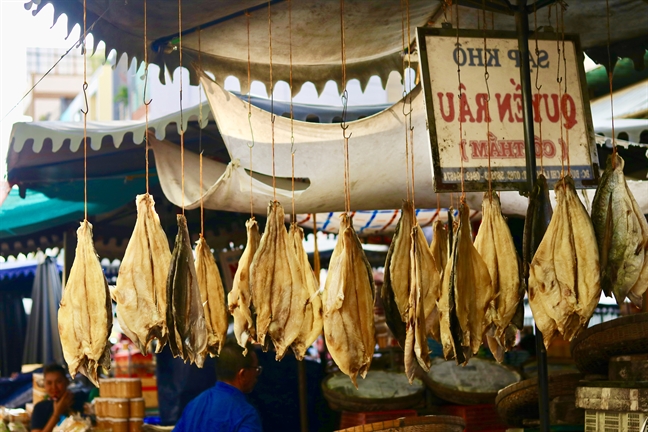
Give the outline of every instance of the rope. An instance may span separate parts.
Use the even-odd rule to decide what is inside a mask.
[[[403,72],[402,79],[403,91],[402,89],[403,103],[404,129],[405,135],[405,147],[406,189],[406,197],[408,202],[410,199],[410,188],[411,188],[409,176],[410,172],[409,167],[409,156],[408,135],[407,114],[405,110],[407,93],[407,89],[406,85],[407,81],[407,71],[405,63],[405,57],[403,57],[402,64]],[[406,18],[403,5],[406,0],[401,0],[401,8],[402,48],[403,56],[406,54],[405,33]]]
[[[292,218],[293,222],[296,222],[295,202],[295,169],[294,124],[293,93],[293,63],[292,40],[292,0],[288,0],[289,28],[289,62],[290,66],[289,71],[290,101],[290,108],[291,148],[291,171],[292,193]]]
[[[184,217],[185,211],[185,206],[184,202],[185,196],[185,186],[184,163],[184,133],[183,110],[182,96],[183,94],[182,63],[182,9],[181,4],[182,0],[178,0],[179,31],[179,53],[180,85],[180,126],[181,156],[181,185],[182,189],[181,198],[182,214]]]
[[[81,110],[84,116],[83,125],[84,123],[84,220],[87,221],[87,149],[87,116],[89,109],[87,94],[88,85],[87,80],[87,54],[86,39],[85,35],[87,35],[86,22],[87,11],[86,4],[86,0],[84,0],[83,3],[84,36],[83,44],[84,66],[84,75],[83,90],[85,102],[85,111]]]
[[[412,125],[412,111],[411,88],[408,94],[409,104],[409,109],[407,114],[407,118],[409,125],[408,129],[409,129],[411,152],[410,151],[411,159],[411,187],[412,203],[415,209],[415,175],[414,152],[414,129]],[[407,66],[408,74],[411,70],[411,33],[410,10],[409,0],[405,0],[406,8],[407,42],[408,40],[407,59]],[[416,215],[414,213],[414,221],[412,222],[416,223]]]
[[[484,52],[484,78],[487,92],[486,109],[487,136],[488,156],[488,192],[489,202],[492,202],[492,178],[491,155],[490,125],[490,100],[491,98],[489,84],[488,59],[487,50],[487,38],[486,5],[486,0],[483,0],[482,4],[483,6],[483,30]]]
[[[314,254],[313,258],[314,264],[313,268],[316,278],[318,282],[318,290],[320,285],[320,276],[321,268],[319,251],[318,246],[317,233],[318,231],[317,226],[316,213],[312,213],[313,221],[314,230],[313,228],[314,242]]]
[[[566,7],[561,0],[560,2],[561,21],[562,47],[562,56],[564,68],[564,95],[568,94],[568,86],[567,88],[568,81],[567,66],[565,44],[565,37],[564,14]],[[571,175],[570,151],[570,141],[569,128],[565,128],[566,140],[566,144],[565,142],[567,148],[566,153],[567,158],[568,174]],[[561,96],[561,105],[562,111],[566,114],[566,103],[563,107],[562,98]],[[562,129],[562,122],[561,124],[561,131]]]
[[[351,208],[350,197],[350,176],[348,144],[351,133],[347,137],[346,133],[348,126],[346,123],[347,110],[348,106],[348,92],[346,86],[346,43],[345,36],[344,13],[344,0],[340,0],[340,12],[341,34],[341,51],[342,79],[343,91],[341,96],[343,107],[341,127],[342,128],[344,144],[344,157],[345,161],[344,168],[345,208],[345,212],[349,213]]]
[[[247,67],[248,89],[248,121],[250,129],[251,139],[251,143],[248,143],[250,158],[250,169],[249,173],[250,179],[250,209],[251,219],[254,219],[253,192],[253,169],[252,158],[253,154],[252,149],[255,143],[254,138],[253,129],[251,121],[252,114],[251,107],[251,67],[250,44],[250,14],[247,10],[245,13],[246,17],[247,33]]]
[[[270,112],[271,124],[271,136],[272,158],[272,180],[274,201],[276,202],[276,178],[275,155],[275,131],[274,126],[275,120],[274,109],[273,64],[272,59],[273,55],[272,48],[272,31],[271,8],[271,0],[268,0],[268,21],[269,43],[269,61],[270,81],[269,90],[270,88],[271,108]]]
[[[562,101],[562,79],[563,79],[560,75],[560,71],[561,67],[560,62],[561,48],[559,39],[556,39],[557,57],[558,57],[556,77],[556,81],[558,85],[558,90],[559,102],[561,106],[562,104],[560,101]],[[564,177],[564,169],[565,151],[563,137],[562,111],[560,106],[559,107],[560,138],[561,148],[561,178]],[[558,31],[560,25],[559,14],[557,10],[556,17],[556,31]]]
[[[459,137],[460,159],[461,192],[461,197],[463,201],[465,199],[464,176],[464,171],[463,156],[461,153],[461,144],[463,136],[463,123],[460,115],[459,118]],[[461,68],[458,61],[457,63],[457,69],[459,97],[459,112],[461,109],[461,105],[463,96],[461,78]],[[456,9],[456,14],[457,30],[456,34],[457,46],[460,42],[459,35],[459,7],[457,4]]]
[[[146,97],[148,82],[148,52],[147,29],[147,2],[144,0],[144,61],[145,65],[144,78],[145,78],[144,83],[143,102],[145,107],[145,166],[146,188],[146,194],[149,195],[149,142],[148,138],[149,110],[149,106],[152,100],[146,101]]]
[[[204,209],[203,186],[203,166],[202,162],[203,160],[202,137],[202,86],[203,85],[199,84],[199,147],[200,157],[199,161],[200,165],[200,207],[201,229],[200,234],[202,238],[204,234]],[[199,66],[202,71],[202,62],[201,39],[201,30],[198,26],[198,50]]]
[[[538,36],[537,11],[537,3],[534,3],[534,16],[535,38],[535,47],[536,61],[539,57]],[[538,84],[539,78],[540,67],[536,67],[535,87],[537,92],[538,98],[538,111],[540,111],[540,102],[541,98],[540,91],[543,86]],[[542,123],[543,123],[542,118],[539,118],[538,127],[539,125],[539,137],[541,148],[543,144]],[[540,156],[540,161],[541,173],[544,173],[544,153],[545,152],[541,151]]]
[[[616,159],[617,151],[614,117],[613,92],[613,72],[611,55],[610,44],[611,37],[610,34],[610,19],[609,0],[606,0],[606,12],[607,34],[607,43],[608,65],[607,69],[609,85],[610,95],[611,118],[612,132],[612,143],[613,149],[612,156],[613,154],[612,160],[613,168],[616,168],[617,158]]]

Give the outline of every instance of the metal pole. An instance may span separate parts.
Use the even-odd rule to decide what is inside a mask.
[[[299,393],[300,418],[301,432],[308,432],[309,429],[308,426],[309,423],[308,418],[307,379],[305,366],[304,362],[305,360],[297,361],[298,369]]]
[[[518,0],[517,7],[515,11],[516,28],[518,36],[518,48],[520,52],[520,73],[524,119],[524,128],[526,169],[528,192],[532,191],[537,177],[536,164],[533,112],[530,69],[529,36],[529,26],[526,8],[527,0]],[[549,432],[549,407],[547,361],[547,354],[542,334],[536,325],[535,330],[536,354],[538,373],[539,397],[540,432]]]

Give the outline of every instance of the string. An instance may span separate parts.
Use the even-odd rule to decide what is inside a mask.
[[[558,85],[558,91],[559,101],[563,100],[562,99],[562,78],[560,75],[561,63],[560,65],[561,50],[560,41],[557,37],[556,41],[557,53],[558,62],[557,63],[556,81]],[[559,106],[560,137],[561,149],[561,178],[564,177],[564,171],[565,149],[563,137],[562,111]],[[556,17],[556,29],[558,32],[560,26],[559,15],[557,10]],[[560,7],[558,4],[556,8]]]
[[[250,129],[251,141],[248,145],[249,149],[250,169],[249,173],[250,179],[250,207],[251,219],[254,219],[253,194],[253,179],[252,150],[255,144],[254,139],[253,129],[251,121],[252,114],[251,105],[251,66],[250,43],[250,14],[247,10],[245,13],[246,17],[247,33],[247,67],[248,89],[248,121]]]
[[[272,31],[271,8],[271,0],[268,0],[268,21],[269,43],[269,62],[270,82],[269,89],[270,89],[271,105],[270,115],[271,121],[271,136],[272,158],[272,180],[274,201],[276,202],[276,184],[275,161],[275,132],[274,125],[275,121],[274,108],[273,76],[272,51]]]
[[[407,113],[405,112],[407,93],[406,83],[407,81],[407,71],[405,63],[405,57],[403,57],[402,67],[403,71],[402,81],[403,87],[402,96],[403,94],[403,110],[404,122],[405,142],[405,146],[406,190],[406,197],[408,202],[410,199],[410,182],[409,175],[410,171],[409,168],[409,155],[408,136]],[[402,47],[403,56],[406,56],[405,33],[405,14],[403,5],[406,0],[401,0]]]
[[[346,131],[348,128],[346,121],[348,102],[348,94],[346,86],[346,43],[345,36],[344,13],[344,0],[340,0],[340,12],[341,34],[341,52],[342,74],[342,81],[343,91],[341,96],[343,107],[341,127],[343,132],[344,146],[344,158],[345,162],[344,167],[345,207],[345,211],[348,213],[351,207],[350,200],[350,176],[349,161],[348,144],[351,133],[347,136]]]
[[[84,76],[83,89],[85,101],[85,111],[81,110],[84,117],[84,221],[87,221],[87,144],[87,116],[89,109],[87,94],[88,85],[87,80],[87,48],[86,44],[87,40],[87,32],[86,25],[87,13],[86,0],[83,0],[83,7],[84,34],[83,45],[84,65],[83,74]]]
[[[295,204],[295,157],[294,124],[293,97],[293,71],[292,34],[292,0],[288,0],[289,28],[289,75],[290,97],[290,108],[291,148],[291,165],[292,173],[291,171],[292,193],[292,218],[293,222],[296,222]]]
[[[413,133],[414,129],[412,125],[412,111],[413,111],[411,99],[411,87],[408,95],[409,103],[408,117],[411,152],[410,151],[411,158],[411,190],[413,207],[415,208],[415,182],[414,159],[414,135]],[[409,0],[405,0],[406,5],[407,31],[407,40],[408,44],[407,51],[407,67],[408,75],[411,70],[411,34],[410,11],[410,7]],[[413,216],[416,220],[416,215]]]
[[[313,258],[314,264],[313,268],[316,278],[318,282],[318,290],[320,285],[320,274],[321,270],[320,257],[319,253],[317,236],[318,230],[316,217],[316,213],[312,214],[313,219],[313,223],[314,229],[313,227],[314,243],[314,253]]]
[[[612,155],[612,167],[616,169],[617,157],[617,150],[615,130],[614,115],[613,92],[613,71],[611,54],[610,43],[611,38],[610,33],[610,19],[609,0],[606,0],[606,11],[607,33],[607,43],[608,65],[607,69],[608,75],[610,98],[611,117],[612,137],[612,144],[613,148]]]
[[[149,195],[149,142],[148,138],[149,110],[149,106],[152,100],[146,101],[146,97],[148,81],[148,53],[147,30],[147,1],[144,0],[144,62],[145,66],[144,77],[144,90],[143,94],[145,110],[145,168],[146,190],[146,195]]]
[[[463,124],[461,116],[459,116],[459,137],[460,159],[461,192],[461,197],[463,201],[465,199],[464,178],[464,170],[463,157],[461,153],[461,146],[463,135]],[[460,108],[464,96],[462,91],[461,74],[461,68],[459,62],[457,62],[457,71],[459,87],[458,86],[459,94],[459,106]],[[460,42],[459,35],[459,7],[457,4],[456,9],[456,14],[457,30],[456,35],[457,45],[458,47]]]
[[[537,4],[538,3],[534,2],[534,16],[535,38],[535,48],[536,60],[540,59],[539,58],[538,34],[537,13]],[[540,111],[540,106],[541,96],[540,91],[543,85],[539,85],[539,76],[540,68],[536,66],[535,86],[537,93],[538,107],[538,111]],[[543,144],[542,125],[543,122],[541,116],[539,116],[538,121],[539,135],[539,139],[541,148]],[[541,151],[540,156],[540,161],[541,173],[544,173],[544,152]]]
[[[182,215],[185,216],[185,206],[184,202],[185,196],[184,153],[184,134],[183,111],[183,86],[182,67],[183,63],[182,58],[182,9],[181,4],[182,0],[178,0],[179,31],[179,48],[180,92],[180,131],[181,153],[181,186],[182,188],[181,197]]]
[[[202,86],[203,85],[199,84],[199,132],[200,172],[200,207],[201,229],[200,234],[203,238],[204,230],[204,210],[203,187],[203,167],[202,163],[203,159],[202,138]],[[202,71],[202,62],[201,39],[201,29],[202,28],[198,27],[198,52],[199,66]]]
[[[564,95],[568,95],[568,82],[567,65],[565,43],[565,33],[564,14],[566,9],[561,0],[560,4],[561,18],[562,46],[562,53],[564,76]],[[566,148],[567,164],[568,170],[568,174],[571,175],[570,150],[570,140],[569,129],[565,125]],[[563,112],[565,116],[567,115],[566,110],[567,107],[565,99],[563,104],[563,99],[561,96],[561,107]],[[563,126],[561,122],[561,128]]]
[[[490,122],[490,97],[488,64],[487,45],[487,40],[486,5],[486,0],[483,0],[482,4],[483,6],[483,30],[484,52],[484,76],[487,93],[486,108],[487,140],[486,140],[488,148],[488,197],[490,202],[492,202],[492,179],[491,156]]]

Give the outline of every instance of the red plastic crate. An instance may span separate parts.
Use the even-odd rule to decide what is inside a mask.
[[[390,420],[392,420],[403,417],[416,417],[418,413],[414,410],[393,410],[391,411],[357,412],[351,412],[343,411],[341,416],[339,429],[343,429],[350,428],[355,426]]]
[[[496,405],[492,404],[484,405],[446,405],[439,407],[442,414],[462,417],[466,423],[466,432],[471,432],[475,431],[486,432],[505,431],[508,427],[500,418],[497,412]]]

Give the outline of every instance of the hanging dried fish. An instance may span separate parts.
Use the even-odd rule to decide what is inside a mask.
[[[182,215],[177,215],[178,227],[167,283],[167,309],[166,316],[169,335],[169,346],[174,357],[180,357],[186,362],[195,363],[199,368],[203,365],[207,340],[205,317],[194,263],[193,252],[191,248],[186,218]]]
[[[222,347],[225,342],[228,326],[227,309],[225,303],[225,298],[224,289],[219,271],[210,248],[203,236],[201,235],[196,247],[196,258],[195,263],[197,279],[204,311],[207,338],[206,347],[206,351],[212,357],[219,354]]]
[[[338,241],[331,257],[323,294],[324,316],[323,315],[324,330],[327,346],[332,357],[342,372],[348,375],[357,387],[357,375],[365,376],[371,363],[375,347],[373,307],[374,301],[374,291],[373,274],[352,224],[352,219],[344,212],[341,217]]]
[[[529,301],[537,326],[543,332],[545,346],[549,347],[553,338],[558,332],[567,340],[571,340],[586,325],[598,302],[600,293],[598,249],[592,223],[583,205],[577,196],[573,180],[570,176],[566,176],[555,185],[557,205],[550,223],[530,265],[528,285],[529,293]]]
[[[143,194],[136,197],[138,215],[134,230],[120,266],[116,286],[112,294],[117,304],[117,317],[122,330],[138,347],[143,354],[147,354],[149,342],[155,337],[159,342],[157,349],[159,353],[166,343],[167,334],[166,321],[166,284],[171,256],[168,242],[155,209],[155,202],[150,194]]]
[[[283,358],[286,350],[295,340],[300,333],[304,317],[303,309],[308,299],[305,294],[306,290],[302,285],[304,279],[302,273],[305,269],[301,268],[298,258],[293,247],[290,243],[284,223],[284,211],[280,203],[275,201],[269,204],[266,228],[250,267],[252,300],[256,314],[256,328],[257,340],[262,346],[266,346],[265,341],[266,335],[269,335],[275,347],[277,360]]]
[[[234,333],[239,345],[245,349],[244,353],[247,353],[247,345],[248,341],[254,341],[256,336],[255,324],[251,310],[252,302],[252,298],[250,286],[250,268],[254,256],[259,246],[260,238],[257,221],[253,218],[246,221],[247,239],[247,243],[243,253],[239,260],[238,266],[233,281],[233,286],[228,296],[229,311],[233,315],[234,323]]]
[[[299,264],[302,270],[302,275],[304,279],[301,285],[305,291],[303,297],[308,298],[303,310],[304,316],[302,326],[298,336],[292,344],[292,348],[298,360],[302,360],[308,348],[312,345],[322,332],[323,327],[322,316],[322,302],[319,291],[319,281],[313,272],[309,263],[307,254],[303,247],[304,233],[302,229],[294,223],[292,223],[288,234],[289,238],[289,243],[293,246],[295,254],[299,260]]]
[[[512,348],[506,338],[507,328],[512,324],[516,330],[522,327],[522,323],[512,323],[513,318],[520,309],[519,305],[524,295],[524,286],[522,282],[519,261],[511,233],[501,211],[499,196],[494,192],[485,194],[482,206],[482,221],[474,243],[475,248],[484,261],[489,271],[493,288],[494,298],[486,318],[485,327],[493,326],[492,330],[488,336],[488,340],[491,350],[498,361],[503,361],[503,352]]]
[[[405,355],[405,372],[411,384],[415,376],[416,362],[427,372],[430,366],[429,350],[427,342],[426,319],[436,305],[439,295],[440,281],[435,262],[424,235],[417,222],[412,230],[411,237],[410,262],[410,278],[411,284],[410,288],[406,340],[404,349]]]
[[[101,366],[106,370],[110,370],[110,360],[109,337],[112,326],[112,304],[107,282],[93,244],[92,225],[85,219],[77,230],[77,240],[76,255],[63,294],[58,313],[58,326],[64,357],[73,378],[79,371],[98,387],[97,370]]]
[[[469,216],[469,209],[466,203],[462,201],[459,208],[459,225],[453,240],[452,251],[445,270],[442,291],[443,302],[440,300],[441,327],[442,343],[445,354],[453,351],[458,363],[466,363],[472,354],[476,354],[480,346],[485,332],[486,314],[494,297],[494,293],[488,269],[485,263],[473,245]]]
[[[430,249],[436,265],[439,276],[439,284],[438,297],[441,297],[441,282],[443,279],[443,272],[447,264],[448,256],[448,235],[443,223],[436,219],[433,224],[433,237]],[[439,314],[438,308],[436,306],[437,301],[435,301],[431,313],[428,314],[426,320],[426,327],[428,334],[432,336],[436,341],[441,342]]]
[[[628,187],[623,173],[624,161],[620,156],[616,156],[616,169],[613,165],[612,155],[608,157],[606,168],[601,179],[592,204],[592,218],[600,255],[601,275],[601,287],[608,297],[614,294],[618,304],[622,304],[627,296],[638,307],[642,306],[642,297],[648,286],[648,223]]]

